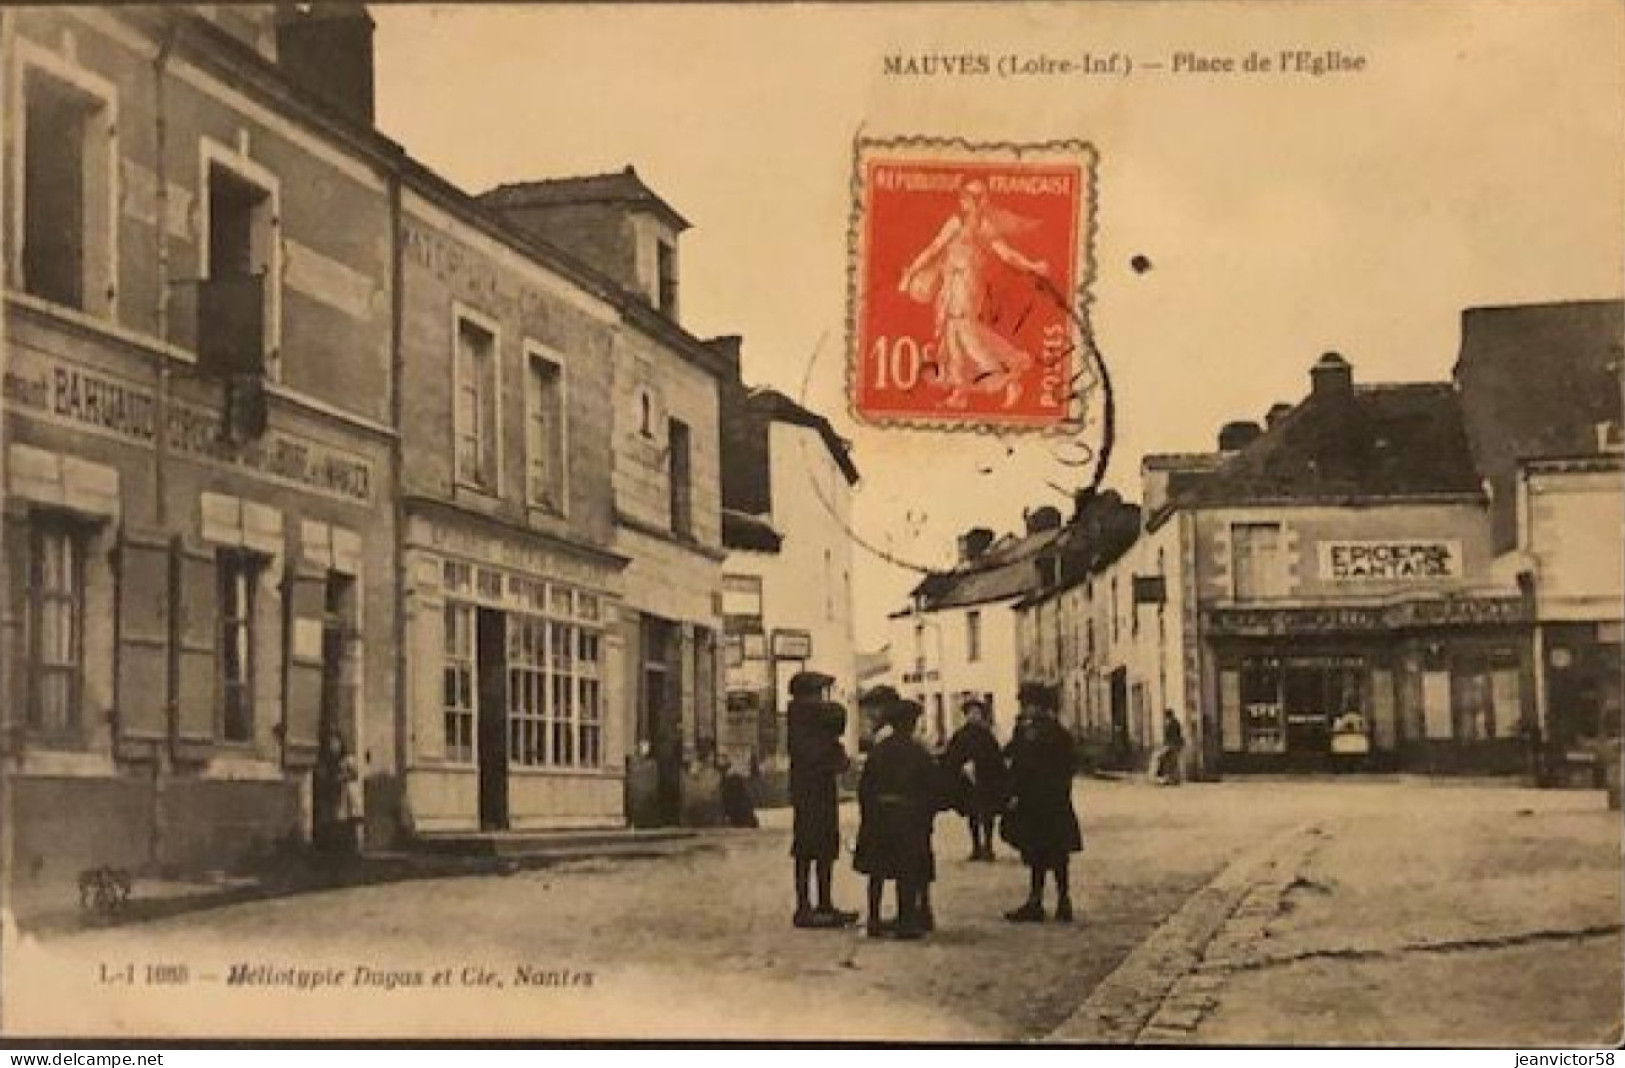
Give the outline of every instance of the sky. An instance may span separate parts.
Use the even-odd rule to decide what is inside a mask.
[[[636,168],[645,181],[695,225],[681,238],[682,323],[696,335],[743,334],[746,380],[779,388],[821,411],[851,440],[861,473],[854,532],[911,567],[855,551],[859,648],[875,648],[923,567],[950,564],[956,535],[973,525],[1018,530],[1026,507],[1069,504],[1051,485],[1077,482],[1050,442],[1030,434],[906,431],[854,423],[846,397],[848,229],[853,138],[925,135],[983,141],[1087,140],[1099,154],[1089,322],[1114,384],[1119,419],[1107,485],[1136,500],[1144,453],[1211,450],[1219,426],[1305,395],[1310,365],[1326,350],[1344,354],[1360,382],[1446,379],[1457,354],[1461,311],[1476,306],[1625,295],[1625,5],[1603,2],[1130,2],[1098,3],[375,6],[379,126],[418,158],[472,193],[505,181]],[[1131,76],[887,76],[886,55],[1131,56]],[[1333,51],[1365,61],[1360,71],[1328,75],[1173,73],[1177,54],[1242,59],[1286,50]]]

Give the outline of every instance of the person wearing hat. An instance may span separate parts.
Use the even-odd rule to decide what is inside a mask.
[[[850,765],[841,741],[847,714],[839,704],[825,699],[833,678],[817,671],[801,671],[791,678],[787,723],[790,798],[793,810],[792,854],[794,858],[796,907],[792,923],[801,928],[843,927],[856,921],[857,913],[835,908],[832,896],[833,869],[840,850],[837,777]]]
[[[871,751],[860,778],[858,793],[861,821],[854,858],[854,869],[868,876],[867,933],[874,938],[889,933],[900,939],[919,939],[932,927],[926,890],[935,873],[930,839],[940,772],[929,752],[913,735],[923,708],[917,701],[898,700],[882,712],[887,732]],[[894,924],[883,923],[881,916],[885,885],[890,880],[895,886],[898,913]]]
[[[994,825],[1006,802],[1006,770],[1001,749],[993,734],[987,704],[979,698],[969,698],[962,705],[965,722],[950,739],[942,757],[942,765],[956,781],[959,804],[967,820],[972,842],[970,861],[994,861],[993,841]],[[963,779],[968,766],[970,780]]]
[[[1068,923],[1073,919],[1069,873],[1070,854],[1082,850],[1082,837],[1071,798],[1075,761],[1074,743],[1071,734],[1055,720],[1056,697],[1052,688],[1037,682],[1022,683],[1017,694],[1023,709],[1015,733],[1005,752],[1009,765],[1012,803],[1004,818],[1003,835],[1020,853],[1031,874],[1028,901],[1004,916],[1012,922],[1043,922],[1043,891],[1046,874],[1053,874],[1056,895],[1055,920]]]

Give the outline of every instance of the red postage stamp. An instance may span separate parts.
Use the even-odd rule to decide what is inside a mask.
[[[850,373],[854,411],[867,422],[930,426],[1057,428],[1077,420],[1089,384],[1086,303],[1092,265],[1088,245],[1093,228],[1093,149],[1081,142],[998,146],[913,138],[860,142],[857,155]]]

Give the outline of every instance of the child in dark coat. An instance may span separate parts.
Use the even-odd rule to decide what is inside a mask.
[[[869,877],[867,933],[875,938],[889,931],[880,916],[886,881],[895,882],[898,914],[890,933],[901,939],[918,939],[927,932],[926,890],[935,873],[931,843],[932,822],[940,793],[940,771],[928,751],[913,735],[922,710],[918,702],[904,700],[892,704],[882,715],[891,732],[872,748],[860,779],[858,793],[861,820],[853,867]]]
[[[1015,734],[1006,749],[1009,765],[1012,806],[1005,816],[1005,836],[1020,852],[1030,871],[1029,897],[1022,906],[1004,915],[1012,922],[1041,922],[1045,919],[1042,898],[1046,874],[1053,876],[1056,895],[1055,920],[1070,923],[1074,915],[1070,892],[1070,854],[1082,850],[1082,836],[1071,798],[1075,761],[1073,738],[1054,718],[1054,691],[1040,683],[1023,683],[1020,689],[1022,712]]]

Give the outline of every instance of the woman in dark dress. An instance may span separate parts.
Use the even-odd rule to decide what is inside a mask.
[[[970,768],[970,780],[959,787],[959,804],[968,822],[972,844],[970,861],[994,861],[993,838],[995,822],[1007,801],[1007,777],[1003,755],[991,729],[987,705],[973,698],[964,703],[965,722],[950,739],[942,758],[944,768],[956,777],[962,777],[966,766]]]
[[[873,938],[889,932],[902,939],[918,939],[928,930],[926,890],[935,873],[930,834],[938,796],[939,769],[927,750],[916,740],[913,733],[922,710],[918,702],[903,700],[894,703],[882,713],[889,733],[872,747],[859,781],[858,794],[861,821],[854,858],[854,868],[869,877],[867,932]],[[895,926],[887,926],[880,918],[885,882],[895,882],[898,913]]]
[[[1023,683],[1018,693],[1023,710],[1011,742],[1005,750],[1009,763],[1012,804],[1005,816],[1005,838],[1018,849],[1030,871],[1029,898],[1022,906],[1004,915],[1012,922],[1042,922],[1045,918],[1042,900],[1046,873],[1053,874],[1056,896],[1055,920],[1069,923],[1073,918],[1069,874],[1070,854],[1082,850],[1082,837],[1071,799],[1075,760],[1073,738],[1054,718],[1055,702],[1053,690],[1044,684]]]

